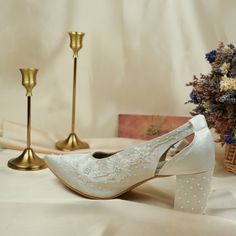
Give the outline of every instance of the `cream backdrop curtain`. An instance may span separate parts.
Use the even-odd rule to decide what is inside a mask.
[[[77,128],[81,137],[107,137],[116,135],[117,125],[117,117],[119,113],[187,115],[192,105],[184,105],[191,88],[185,87],[185,83],[191,80],[193,74],[206,73],[211,69],[203,57],[206,52],[216,47],[219,41],[236,43],[235,17],[236,5],[236,0],[107,0],[10,0],[6,1],[0,0],[0,118],[17,122],[26,123],[26,100],[24,89],[21,85],[21,77],[18,67],[34,67],[39,68],[37,87],[33,90],[32,126],[52,131],[63,136],[67,135],[70,127],[71,117],[72,65],[72,52],[68,45],[69,41],[67,31],[85,31],[84,44],[78,61]]]

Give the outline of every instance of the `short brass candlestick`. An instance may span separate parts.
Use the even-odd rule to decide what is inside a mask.
[[[67,151],[71,151],[79,149],[85,149],[90,147],[87,143],[81,141],[78,137],[75,132],[75,115],[76,95],[76,84],[77,64],[77,59],[79,51],[82,47],[82,43],[84,35],[84,33],[80,32],[69,32],[70,40],[70,46],[73,51],[74,64],[73,69],[73,85],[72,106],[72,121],[71,132],[68,137],[64,140],[59,141],[56,143],[56,147],[60,150]]]
[[[36,69],[31,68],[29,69],[20,69],[22,76],[22,84],[25,88],[26,90],[27,102],[27,147],[20,156],[17,157],[8,161],[8,166],[11,168],[19,170],[38,170],[43,169],[47,167],[46,163],[40,158],[38,157],[30,146],[31,146],[31,102],[32,90],[33,88],[36,84],[36,75],[38,70]]]

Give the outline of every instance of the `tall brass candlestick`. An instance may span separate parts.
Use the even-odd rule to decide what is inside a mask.
[[[76,96],[76,85],[77,65],[77,59],[79,51],[82,47],[82,40],[83,42],[84,33],[80,32],[69,32],[70,40],[70,46],[73,51],[74,64],[73,69],[73,85],[72,106],[72,119],[71,132],[68,137],[64,140],[59,141],[56,143],[56,147],[61,150],[66,151],[73,151],[73,150],[89,148],[89,145],[86,143],[81,141],[78,137],[75,132],[75,116]]]
[[[43,169],[47,167],[46,163],[40,158],[37,156],[31,147],[31,102],[32,90],[33,88],[36,84],[36,75],[38,70],[30,68],[31,69],[20,69],[22,76],[22,84],[25,88],[26,90],[27,102],[27,147],[20,156],[17,157],[8,161],[8,166],[11,168],[19,170],[38,170]]]

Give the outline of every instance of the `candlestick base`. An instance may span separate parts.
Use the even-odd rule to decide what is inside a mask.
[[[8,167],[12,168],[12,169],[29,171],[40,170],[46,168],[47,168],[47,166],[45,162],[35,154],[35,152],[30,148],[26,148],[21,155],[8,161]]]
[[[72,151],[80,149],[85,149],[89,148],[89,146],[86,142],[82,142],[75,133],[70,133],[68,137],[64,140],[58,141],[56,144],[56,148],[63,151]]]

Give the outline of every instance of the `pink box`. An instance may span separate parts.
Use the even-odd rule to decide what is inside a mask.
[[[151,139],[155,137],[160,136],[180,126],[188,121],[191,117],[181,116],[172,116],[150,115],[140,115],[124,114],[120,114],[119,116],[118,137],[125,137],[129,138],[142,139],[146,140]]]

